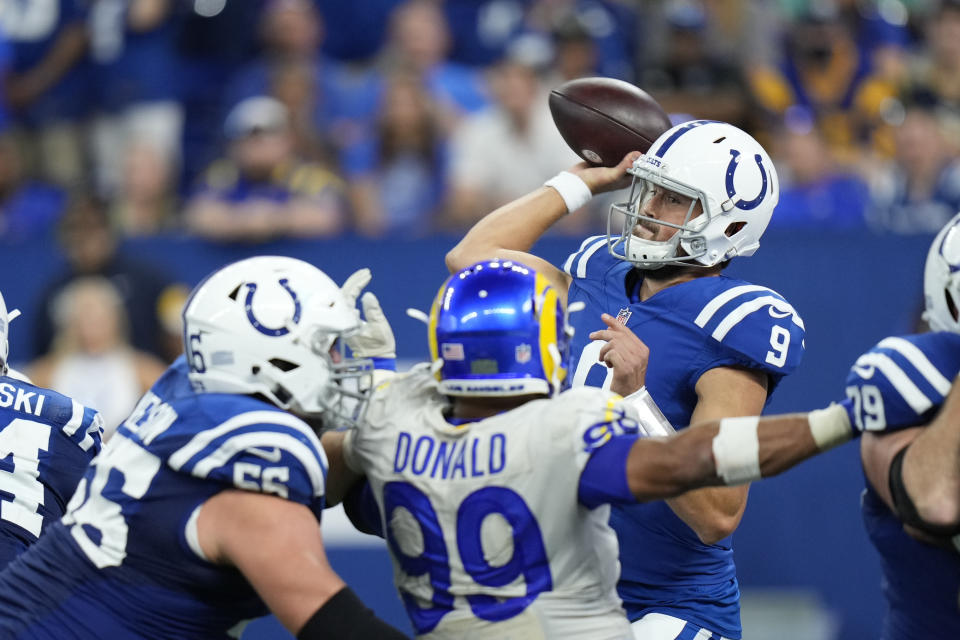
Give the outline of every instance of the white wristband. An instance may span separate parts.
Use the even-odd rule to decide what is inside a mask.
[[[761,475],[759,458],[758,417],[736,417],[721,419],[718,434],[713,438],[712,447],[717,475],[728,485],[736,485],[760,479]]]
[[[580,208],[589,202],[593,195],[585,182],[578,176],[567,171],[563,171],[545,182],[544,186],[554,188],[564,201],[566,205],[568,214]]]
[[[640,428],[646,436],[669,436],[675,434],[675,430],[651,397],[644,385],[638,390],[623,399],[630,403],[638,411],[640,422]]]
[[[808,413],[808,422],[812,436],[818,448],[823,451],[844,443],[853,438],[853,432],[846,409],[838,404],[832,404],[825,409],[815,410]]]

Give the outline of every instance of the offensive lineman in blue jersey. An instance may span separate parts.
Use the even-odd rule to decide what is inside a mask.
[[[371,361],[343,357],[342,341],[365,330],[349,298],[320,270],[293,258],[261,257],[234,263],[212,274],[195,289],[184,308],[184,339],[188,354],[174,363],[142,399],[86,473],[64,517],[0,576],[0,637],[24,639],[162,638],[199,639],[239,637],[246,620],[272,611],[297,638],[404,638],[366,609],[328,566],[317,521],[324,502],[327,465],[317,434],[297,415],[325,421],[349,420],[348,395],[363,403],[363,394],[342,388],[339,383],[370,374]]]
[[[645,384],[664,415],[676,426],[760,413],[779,380],[798,366],[803,350],[803,323],[791,305],[773,290],[723,276],[721,271],[731,257],[752,255],[780,197],[777,176],[769,156],[753,138],[729,124],[696,120],[667,130],[644,155],[632,153],[615,168],[576,166],[548,181],[544,187],[498,209],[481,220],[447,256],[447,267],[454,271],[483,258],[514,259],[532,265],[574,302],[583,302],[588,310],[572,315],[576,364],[572,383],[607,387],[626,396]],[[622,569],[618,588],[638,639],[673,640],[677,637],[740,638],[739,595],[730,536],[740,522],[746,503],[747,487],[706,489],[659,503],[615,507],[610,520],[619,537]],[[585,204],[592,195],[629,185],[633,181],[628,202],[612,207],[608,227],[617,233],[587,239],[561,270],[525,252],[556,221]],[[619,323],[631,331],[615,331]]]
[[[9,349],[8,334],[9,321],[17,315],[16,311],[8,313],[4,300],[0,294],[0,500],[0,568],[4,567],[36,541],[43,531],[62,516],[69,500],[92,459],[101,450],[102,422],[100,413],[54,391],[34,386],[8,368],[7,361]]]
[[[950,393],[951,384],[960,373],[960,319],[957,304],[960,300],[960,214],[939,232],[928,253],[924,275],[925,318],[932,331],[925,334],[886,338],[855,362],[847,379],[847,395],[852,402],[854,424],[862,431],[861,452],[867,484],[862,501],[862,512],[868,535],[880,554],[887,610],[881,640],[954,640],[960,630],[960,426],[957,392]],[[931,427],[927,426],[946,401],[947,406]]]

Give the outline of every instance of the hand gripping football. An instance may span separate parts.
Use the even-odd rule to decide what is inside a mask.
[[[593,165],[616,166],[630,151],[646,152],[652,143],[671,126],[669,117],[655,100],[644,91],[629,83],[611,78],[589,77],[569,81],[552,90],[549,99],[549,106],[555,123],[564,140],[582,158]]]

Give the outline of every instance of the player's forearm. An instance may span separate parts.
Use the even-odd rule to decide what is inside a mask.
[[[645,439],[636,443],[628,461],[628,474],[631,490],[639,500],[666,499],[694,489],[711,486],[741,484],[780,473],[839,442],[825,444],[816,440],[811,429],[808,414],[792,414],[766,418],[737,418],[711,421],[690,427],[671,437],[663,440]]]
[[[916,439],[912,442],[904,455],[902,470],[903,483],[914,504],[921,519],[935,526],[944,527],[960,527],[960,392],[952,392],[941,412],[928,427],[920,432]]]
[[[528,251],[547,230],[567,213],[566,205],[556,190],[548,187],[541,187],[535,191],[500,207],[477,222],[464,237],[446,256],[446,264],[451,273],[484,259],[495,258],[499,250]]]

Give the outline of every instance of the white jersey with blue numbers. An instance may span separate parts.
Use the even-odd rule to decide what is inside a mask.
[[[104,448],[82,480],[64,518],[0,575],[0,637],[38,640],[175,638],[189,640],[238,637],[246,620],[268,613],[266,607],[238,570],[206,561],[197,542],[196,521],[201,505],[215,494],[233,488],[272,494],[309,506],[319,516],[323,503],[326,460],[316,435],[303,421],[263,401],[248,396],[196,393],[190,387],[182,357],[162,376]]]
[[[615,536],[607,524],[610,501],[635,501],[626,484],[626,457],[636,437],[636,412],[612,393],[594,389],[574,389],[549,400],[535,400],[496,416],[456,426],[443,418],[447,403],[427,369],[417,369],[375,392],[362,427],[348,433],[345,450],[349,466],[366,474],[377,502],[394,565],[395,580],[418,637],[434,639],[489,638],[630,639],[630,629],[615,589],[619,569]]]
[[[718,367],[748,368],[766,373],[771,392],[783,376],[797,368],[804,350],[804,324],[795,309],[780,295],[771,289],[721,275],[699,278],[673,285],[640,302],[638,295],[642,276],[631,264],[609,255],[606,236],[589,237],[564,265],[564,271],[572,277],[568,298],[569,303],[584,302],[585,309],[569,315],[574,328],[572,384],[609,388],[613,371],[597,360],[603,341],[591,341],[588,334],[604,327],[600,315],[604,312],[616,317],[648,345],[650,352],[646,378],[647,390],[669,421],[678,429],[687,427],[697,402],[696,383],[705,372]],[[729,638],[740,638],[739,591],[733,557],[732,536],[708,546],[663,502],[615,506],[610,520],[620,542],[622,571],[618,589],[631,621],[655,611],[681,618]]]
[[[103,422],[98,412],[54,391],[36,386],[8,376],[0,376],[0,568],[4,567],[38,538],[40,534],[60,518],[90,462],[100,451]]]
[[[883,577],[882,589],[888,605],[881,635],[881,640],[956,640],[960,631],[960,611],[957,600],[960,589],[960,555],[955,551],[918,542],[905,533],[901,524],[869,483],[862,499],[862,512],[868,535],[880,554]],[[960,370],[960,335],[943,332],[885,338],[855,362],[847,378],[847,395],[854,401],[854,419],[862,429],[880,433],[927,424],[940,408]]]

